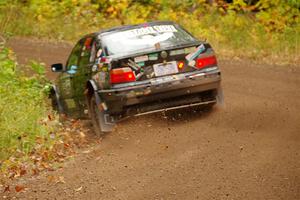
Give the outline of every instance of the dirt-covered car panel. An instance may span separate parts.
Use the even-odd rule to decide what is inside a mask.
[[[171,76],[172,79],[164,79],[167,77],[162,77],[154,79],[151,81],[143,81],[143,84],[134,85],[130,84],[126,84],[126,88],[125,86],[108,90],[100,90],[98,91],[100,95],[105,102],[108,109],[111,114],[117,114],[127,112],[125,110],[131,107],[135,107],[139,104],[143,104],[151,102],[158,102],[166,99],[170,99],[178,97],[185,99],[192,95],[199,95],[198,102],[205,102],[205,99],[200,98],[201,94],[206,91],[212,91],[211,95],[211,99],[215,99],[216,93],[215,93],[220,86],[221,77],[220,76],[220,71],[215,68],[215,70],[208,72],[189,73]],[[133,115],[141,113],[138,109],[129,113]],[[188,104],[191,103],[196,103],[191,101],[186,100],[186,101],[180,103]],[[164,105],[160,106],[157,106],[157,109],[163,109]]]
[[[68,87],[60,86],[62,94],[60,100],[70,111],[71,106],[79,107],[81,112],[87,107],[98,132],[111,130],[112,124],[122,118],[133,115],[146,114],[163,110],[173,109],[204,104],[215,104],[221,90],[221,75],[214,52],[209,43],[198,40],[180,26],[172,22],[152,22],[144,24],[119,27],[87,35],[76,44],[69,58],[65,69],[60,77],[67,77],[67,81],[58,81],[59,84],[70,83]],[[67,87],[72,91],[63,91]]]

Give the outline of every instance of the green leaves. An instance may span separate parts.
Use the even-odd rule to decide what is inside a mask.
[[[47,111],[45,101],[44,86],[48,83],[44,77],[44,66],[36,62],[31,62],[31,67],[37,75],[29,77],[25,76],[18,68],[19,67],[15,60],[15,57],[12,51],[2,45],[0,53],[0,131],[0,162],[12,154],[17,150],[24,152],[29,152],[32,147],[34,146],[36,137],[46,137],[50,127],[42,125],[39,121],[46,116]]]
[[[35,61],[31,61],[30,66],[32,70],[33,68],[34,72],[36,72],[38,75],[43,76],[44,76],[45,72],[45,65],[37,62]]]

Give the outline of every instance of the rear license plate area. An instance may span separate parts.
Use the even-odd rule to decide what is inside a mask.
[[[163,63],[155,64],[153,66],[154,72],[156,77],[163,76],[167,75],[174,74],[178,73],[178,70],[176,61],[172,61],[172,62]]]

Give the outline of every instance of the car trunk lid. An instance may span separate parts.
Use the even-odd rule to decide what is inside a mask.
[[[135,77],[135,81],[142,81],[150,79],[193,71],[198,69],[197,66],[199,63],[197,58],[207,58],[211,57],[214,58],[214,53],[211,47],[208,43],[202,43],[188,46],[166,50],[156,51],[154,52],[125,57],[118,59],[114,59],[111,64],[112,64],[112,73],[118,69],[122,68],[127,70],[131,69]],[[206,61],[199,64],[207,66],[211,65],[216,64],[213,59],[206,59]]]

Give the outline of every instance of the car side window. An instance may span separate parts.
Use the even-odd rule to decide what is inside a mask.
[[[93,41],[91,52],[89,61],[92,63],[95,61],[97,50],[97,44],[95,40],[94,39],[94,43]]]
[[[93,39],[92,37],[87,37],[84,42],[84,44],[82,48],[82,51],[80,57],[79,65],[80,67],[84,67],[88,65],[88,64],[92,62],[92,57],[94,53],[95,49]],[[94,61],[94,58],[93,59]]]
[[[66,66],[67,70],[71,70],[72,66],[76,66],[77,67],[79,59],[80,59],[80,56],[82,48],[82,43],[80,40],[75,46],[72,51],[67,62]]]

